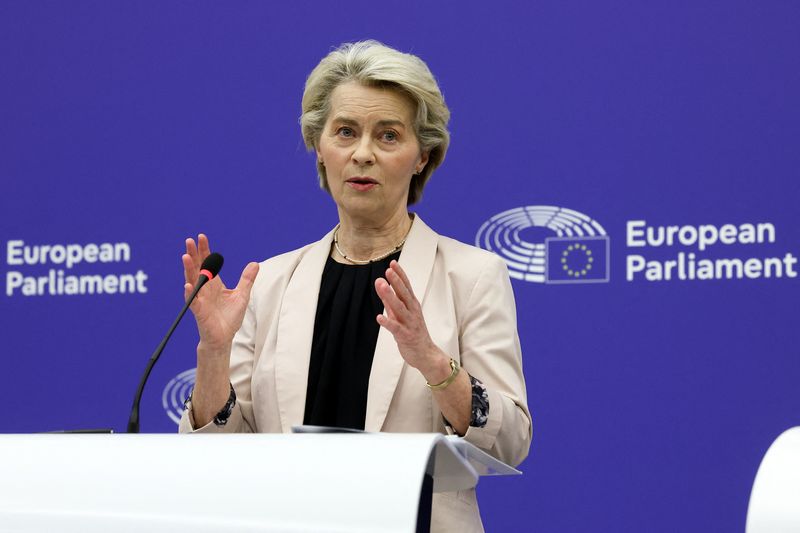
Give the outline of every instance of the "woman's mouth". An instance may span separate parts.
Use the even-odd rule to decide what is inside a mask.
[[[378,184],[377,180],[367,177],[354,177],[346,180],[347,185],[356,190],[361,192],[370,190]]]

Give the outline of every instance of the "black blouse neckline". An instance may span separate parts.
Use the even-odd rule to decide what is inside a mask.
[[[324,267],[315,319],[308,378],[304,424],[364,429],[368,385],[375,348],[380,327],[375,319],[377,315],[383,313],[384,307],[374,288],[374,283],[379,277],[383,277],[392,260],[398,260],[400,255],[399,251],[385,258],[364,265],[339,263],[329,256]]]

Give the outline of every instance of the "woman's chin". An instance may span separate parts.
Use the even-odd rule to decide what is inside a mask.
[[[344,201],[337,202],[337,206],[340,212],[346,216],[351,218],[366,219],[378,221],[384,221],[392,217],[402,207],[394,204],[390,205],[373,199],[356,198],[358,199],[348,199]]]

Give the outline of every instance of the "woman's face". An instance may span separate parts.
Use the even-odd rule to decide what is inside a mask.
[[[328,185],[339,210],[350,216],[374,221],[379,224],[400,213],[405,217],[408,193],[412,175],[422,170],[428,159],[428,154],[421,152],[413,127],[414,104],[406,95],[390,89],[363,86],[355,81],[337,86],[331,96],[331,108],[317,148],[317,155],[325,166]]]

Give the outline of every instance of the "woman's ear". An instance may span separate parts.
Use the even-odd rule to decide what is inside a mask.
[[[422,151],[420,155],[420,160],[416,167],[416,174],[420,174],[423,171],[429,160],[429,151]]]

